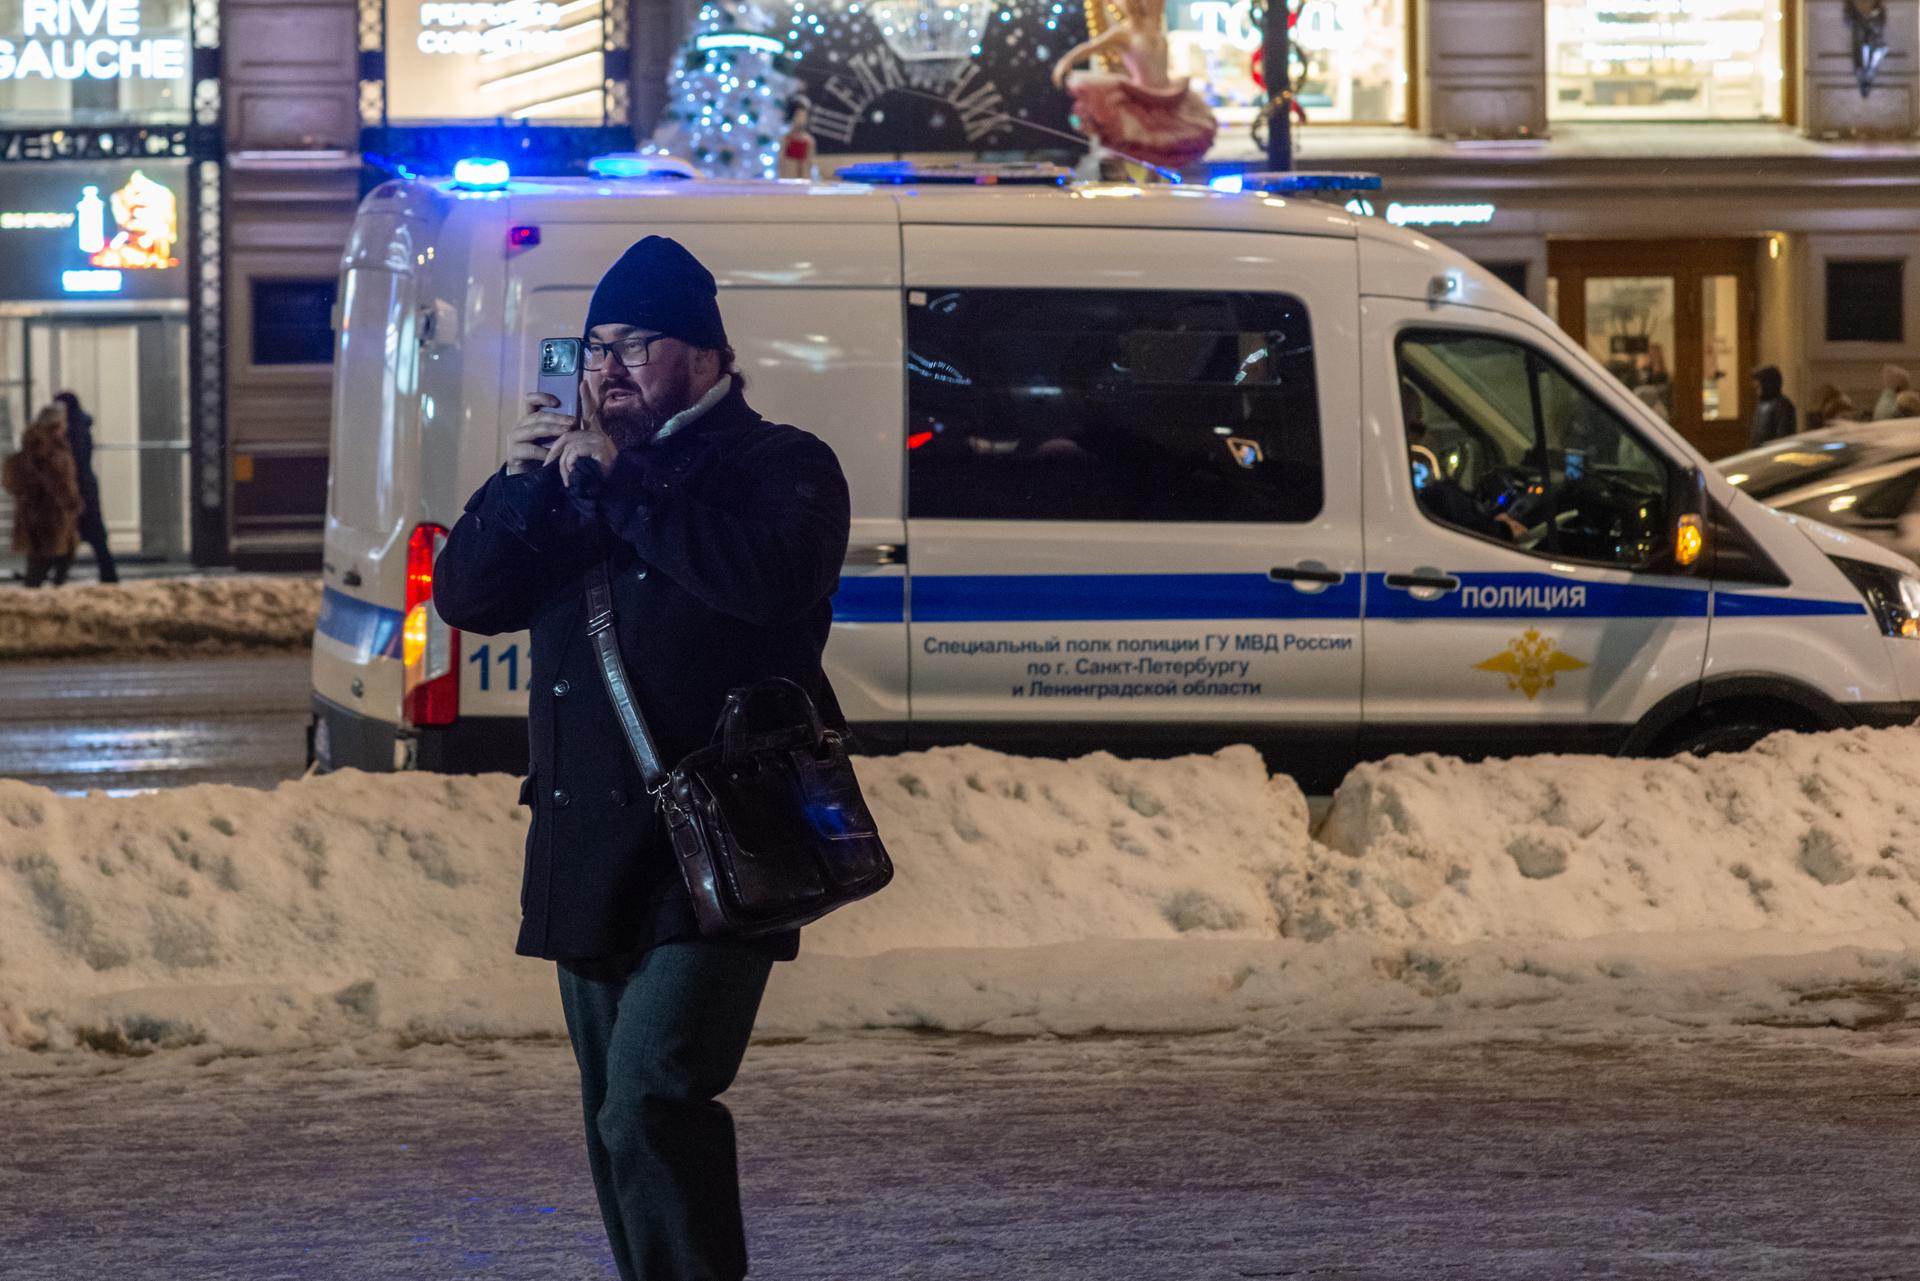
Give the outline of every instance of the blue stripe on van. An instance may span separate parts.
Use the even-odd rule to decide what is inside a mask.
[[[1715,597],[1715,615],[1729,617],[1837,616],[1865,614],[1868,610],[1864,601],[1829,601],[1748,593],[1736,593],[1721,591]]]
[[[888,577],[843,577],[833,598],[833,620],[837,623],[902,623],[905,619],[905,577],[896,575]]]
[[[1357,619],[1360,614],[1361,582],[1356,574],[1317,593],[1302,592],[1289,583],[1273,582],[1264,574],[1193,574],[1009,575],[938,575],[912,578],[912,615],[915,622],[959,622],[1281,619]]]
[[[1434,600],[1417,600],[1406,590],[1386,587],[1386,573],[1368,574],[1368,619],[1562,618],[1705,618],[1709,610],[1706,585],[1680,587],[1584,582],[1549,574],[1462,572],[1453,574],[1462,586]]]
[[[403,617],[399,611],[350,596],[331,587],[325,587],[317,627],[318,633],[355,648],[362,656],[398,659],[401,655],[401,632]]]

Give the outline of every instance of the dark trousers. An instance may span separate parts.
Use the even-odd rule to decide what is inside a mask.
[[[73,558],[72,553],[60,556],[48,556],[28,555],[25,582],[26,587],[37,587],[43,585],[51,575],[52,584],[57,587],[66,583]]]
[[[559,963],[559,981],[567,1025],[580,1068],[589,1164],[610,1244],[622,1281],[738,1281],[748,1270],[731,1114],[717,1098],[730,1086],[742,1061],[772,964],[769,956],[739,943],[690,940],[665,943],[630,957]]]
[[[113,583],[118,581],[117,566],[109,548],[107,530],[100,512],[94,509],[82,515],[78,527],[79,536],[93,551],[98,571],[99,582]]]

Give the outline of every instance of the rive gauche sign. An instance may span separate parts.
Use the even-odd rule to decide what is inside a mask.
[[[177,36],[149,36],[143,27],[140,0],[23,0],[19,31],[0,34],[0,80],[115,80],[128,79],[177,80],[187,73],[188,40]]]

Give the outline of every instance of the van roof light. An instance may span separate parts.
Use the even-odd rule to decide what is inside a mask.
[[[839,168],[835,175],[843,181],[882,185],[934,184],[953,185],[1065,185],[1073,172],[1064,166],[1037,162],[922,164],[910,161],[855,164]]]
[[[687,160],[662,152],[648,152],[631,151],[606,154],[594,157],[588,161],[589,171],[595,176],[605,178],[684,180],[700,178],[699,171]]]
[[[470,190],[498,190],[507,187],[511,176],[509,165],[505,161],[491,158],[473,157],[458,161],[454,166],[452,182],[455,186]]]
[[[1304,171],[1255,171],[1241,174],[1241,190],[1271,194],[1304,194],[1379,190],[1383,184],[1378,174],[1359,172]]]

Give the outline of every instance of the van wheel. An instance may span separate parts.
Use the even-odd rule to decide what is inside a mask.
[[[1767,721],[1750,714],[1735,714],[1727,717],[1694,721],[1677,729],[1662,742],[1658,755],[1668,756],[1689,755],[1701,756],[1746,751],[1766,736],[1789,727]]]

